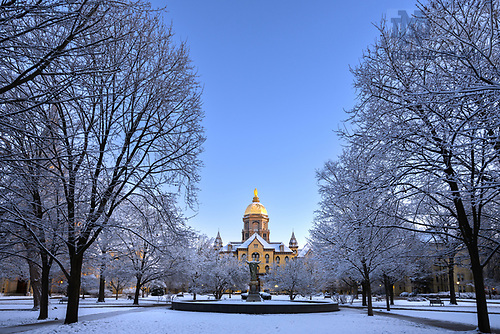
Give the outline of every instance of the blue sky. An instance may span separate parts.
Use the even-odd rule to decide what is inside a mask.
[[[307,240],[319,199],[315,173],[328,159],[334,159],[341,151],[341,144],[334,133],[347,117],[344,111],[353,107],[356,95],[349,66],[356,66],[364,50],[379,36],[373,23],[379,23],[383,15],[389,19],[400,9],[412,10],[416,1],[396,0],[387,1],[279,0],[153,0],[153,7],[167,6],[166,21],[172,21],[177,40],[186,41],[190,48],[190,54],[204,88],[203,100],[206,116],[204,123],[207,139],[202,157],[205,166],[201,173],[198,213],[190,221],[191,227],[213,238],[219,229],[224,243],[241,240],[242,217],[247,205],[251,203],[254,188],[258,189],[261,202],[268,210],[271,241],[288,242],[293,229],[301,248]]]

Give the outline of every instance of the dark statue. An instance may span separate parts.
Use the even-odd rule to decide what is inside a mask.
[[[252,281],[256,281],[257,279],[258,268],[258,264],[260,264],[260,261],[247,261],[247,262],[249,265],[250,272]]]

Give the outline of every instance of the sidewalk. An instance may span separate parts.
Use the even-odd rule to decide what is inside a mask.
[[[382,316],[390,317],[422,324],[435,327],[456,331],[458,332],[463,331],[471,331],[475,330],[478,326],[450,321],[431,319],[415,316],[403,315],[394,313],[390,313],[390,311],[385,311],[385,308],[380,307],[374,308],[374,314]],[[366,312],[366,307],[362,306],[344,305],[338,305],[342,308],[356,309],[360,311]],[[391,310],[418,311],[430,311],[416,308],[395,308],[391,307]],[[491,327],[491,332],[496,334],[500,334],[500,328],[495,328]],[[469,313],[473,314],[476,312],[460,310],[458,310],[454,313]],[[449,310],[442,310],[436,309],[435,312],[454,312]],[[497,313],[489,313],[492,314],[500,314],[500,313],[496,312]]]

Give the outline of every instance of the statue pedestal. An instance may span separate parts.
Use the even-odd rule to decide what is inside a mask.
[[[257,281],[251,280],[249,286],[249,290],[246,302],[260,302],[261,300],[261,298],[258,290],[259,282]]]

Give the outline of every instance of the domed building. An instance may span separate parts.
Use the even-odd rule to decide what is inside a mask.
[[[278,265],[289,262],[299,254],[298,244],[293,231],[288,246],[281,242],[270,242],[269,218],[266,207],[260,201],[257,190],[255,188],[252,203],[247,206],[243,216],[243,225],[241,242],[230,242],[224,246],[219,232],[214,243],[214,248],[225,254],[232,254],[237,257],[240,261],[260,261],[259,270],[259,274],[266,274],[275,262]]]

